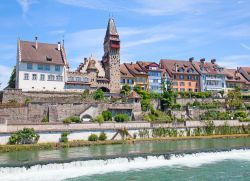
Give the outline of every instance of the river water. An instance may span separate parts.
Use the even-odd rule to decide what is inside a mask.
[[[49,180],[53,181],[62,180],[79,181],[92,180],[105,180],[109,181],[116,180],[182,180],[198,180],[250,180],[250,138],[226,138],[222,139],[210,139],[188,140],[153,142],[125,145],[104,145],[76,148],[71,148],[59,150],[41,151],[25,151],[6,153],[0,154],[0,181],[14,180],[24,181]]]

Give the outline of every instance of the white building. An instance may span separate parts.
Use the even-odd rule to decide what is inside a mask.
[[[37,41],[37,36],[34,42],[18,40],[17,56],[16,69],[16,88],[21,89],[24,91],[64,91],[65,81],[65,76],[68,65],[67,63],[66,56],[64,48],[60,43],[56,44],[41,43]]]

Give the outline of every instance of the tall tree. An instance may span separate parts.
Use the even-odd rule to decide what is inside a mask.
[[[9,80],[8,85],[9,88],[15,88],[16,74],[16,66],[14,66],[14,67]]]

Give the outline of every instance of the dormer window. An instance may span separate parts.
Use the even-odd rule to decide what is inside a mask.
[[[177,71],[182,72],[184,72],[184,70],[185,69],[181,68]]]
[[[194,73],[194,71],[191,67],[188,71],[188,73]]]
[[[46,60],[48,61],[52,61],[52,57],[50,56],[46,56]]]

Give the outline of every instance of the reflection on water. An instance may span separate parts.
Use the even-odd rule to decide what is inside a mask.
[[[108,145],[88,146],[84,147],[72,148],[66,148],[59,150],[49,150],[41,151],[43,150],[27,151],[22,151],[6,153],[0,153],[0,165],[8,164],[29,163],[41,161],[46,161],[53,162],[53,160],[62,160],[82,158],[86,158],[102,156],[102,157],[109,156],[122,155],[129,154],[152,153],[159,153],[176,152],[197,150],[208,149],[220,149],[227,148],[246,147],[250,147],[250,138],[226,138],[222,139],[203,139],[189,140],[169,141],[147,142],[135,144]]]

